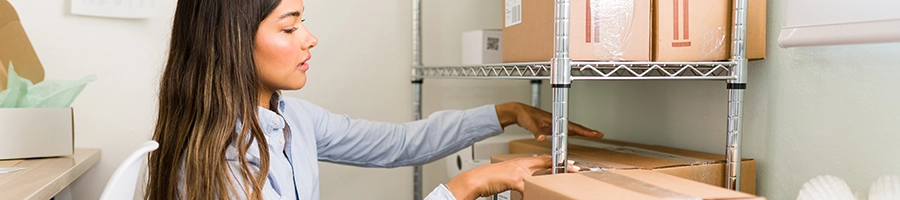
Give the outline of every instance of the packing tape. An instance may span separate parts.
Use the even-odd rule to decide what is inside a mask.
[[[586,42],[593,43],[594,49],[594,53],[601,57],[606,57],[599,54],[608,53],[611,60],[624,60],[624,52],[632,32],[634,24],[633,22],[634,14],[634,0],[588,0],[586,21]]]
[[[590,173],[580,173],[582,175],[617,186],[618,187],[630,190],[636,192],[668,200],[703,200],[699,197],[694,197],[683,194],[653,185],[645,182],[612,172],[592,172]]]

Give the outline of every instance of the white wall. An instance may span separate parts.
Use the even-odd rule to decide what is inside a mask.
[[[873,180],[884,174],[899,174],[900,164],[891,153],[900,151],[897,119],[900,115],[898,79],[888,77],[900,71],[899,44],[781,49],[776,46],[777,31],[769,31],[768,59],[751,63],[749,88],[745,95],[744,156],[758,159],[759,193],[771,199],[793,199],[804,182],[819,174],[833,174],[845,179],[862,198]],[[72,184],[75,199],[96,199],[112,171],[130,151],[149,137],[154,123],[157,81],[164,60],[174,1],[159,1],[159,17],[146,20],[125,20],[68,15],[68,0],[31,1],[11,0],[47,72],[46,79],[75,79],[96,73],[100,80],[90,83],[74,104],[76,119],[76,148],[102,148],[102,160]],[[327,1],[308,0],[306,18],[310,30],[320,38],[320,45],[314,49],[307,88],[287,95],[308,99],[336,113],[345,113],[352,117],[399,123],[412,119],[409,73],[411,42],[410,1],[353,1],[340,5]],[[716,153],[724,152],[726,91],[722,82],[663,81],[643,82],[576,82],[571,90],[571,119],[607,133],[608,138],[665,145]],[[457,64],[459,60],[459,33],[468,30],[500,27],[500,2],[466,1],[425,1],[425,64]],[[321,163],[321,191],[323,199],[410,199],[412,195],[412,168],[370,169]],[[509,101],[529,102],[527,82],[438,80],[429,78],[425,83],[424,111],[425,115],[440,109],[456,109]],[[425,194],[438,183],[447,182],[442,161],[425,166]],[[784,22],[784,1],[769,1],[769,30],[777,30]],[[544,90],[543,108],[549,108],[549,90]],[[462,86],[476,86],[483,89],[471,91]]]

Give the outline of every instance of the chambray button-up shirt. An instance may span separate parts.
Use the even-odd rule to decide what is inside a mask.
[[[319,199],[319,173],[317,161],[321,161],[365,167],[383,167],[387,168],[425,164],[436,160],[458,151],[478,141],[500,134],[503,130],[499,124],[494,105],[488,105],[466,110],[448,110],[436,112],[422,120],[399,124],[377,122],[358,119],[352,119],[345,115],[334,114],[307,101],[294,98],[276,96],[278,113],[259,106],[258,112],[260,124],[268,144],[270,165],[267,181],[264,186],[263,196],[268,200],[277,199],[295,199],[314,200]],[[251,165],[251,171],[257,171],[259,166],[259,150],[254,142],[246,154],[248,163],[239,163],[236,159],[236,150],[233,146],[229,147],[226,157],[233,174],[239,174],[241,164]],[[444,185],[439,185],[425,199],[453,199],[452,195]],[[242,189],[234,193],[240,199],[247,198]],[[240,179],[231,179],[240,187]]]

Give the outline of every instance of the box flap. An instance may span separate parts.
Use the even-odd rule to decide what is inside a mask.
[[[682,156],[706,160],[711,160],[719,162],[724,162],[726,158],[722,155],[715,154],[697,151],[675,148],[665,146],[657,145],[651,145],[635,143],[614,140],[593,138],[578,136],[570,136],[570,141],[589,141],[599,143],[605,143],[622,146],[626,146],[639,148],[663,152],[674,154]]]
[[[644,169],[652,169],[691,165],[702,163],[718,163],[724,160],[723,156],[699,154],[701,156],[695,157],[690,153],[696,153],[686,150],[680,150],[679,152],[686,155],[676,154],[661,150],[668,150],[669,147],[646,145],[617,141],[607,140],[581,140],[577,137],[570,137],[568,148],[568,155],[584,158],[588,161],[602,161],[634,166]],[[544,154],[550,154],[551,142],[538,142],[532,139],[512,140],[509,147],[511,154],[531,153]]]
[[[16,11],[8,1],[4,0],[0,0],[0,48],[0,64],[0,68],[3,72],[0,75],[0,91],[5,90],[8,76],[6,72],[10,61],[12,61],[16,71],[20,76],[28,79],[35,83],[43,81],[44,77],[44,70],[27,36],[23,27],[19,21]]]

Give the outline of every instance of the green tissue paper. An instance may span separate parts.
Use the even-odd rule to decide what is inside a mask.
[[[18,76],[14,69],[12,62],[9,63],[7,89],[0,93],[0,108],[62,108],[69,107],[74,100],[89,82],[97,80],[96,75],[90,75],[78,80],[46,80],[35,85],[28,79]]]

